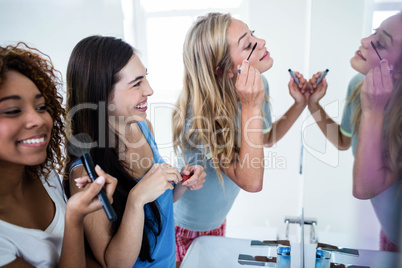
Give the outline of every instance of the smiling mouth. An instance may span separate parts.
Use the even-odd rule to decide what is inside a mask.
[[[18,143],[24,144],[27,145],[33,145],[42,144],[46,141],[46,137],[47,136],[43,135],[39,137],[38,136],[35,138],[30,138],[18,141]]]
[[[362,54],[360,50],[358,50],[357,52],[356,50],[356,55],[363,59],[365,62],[366,60],[366,59]]]
[[[261,58],[260,61],[261,61],[268,56],[269,56],[269,52],[266,50],[264,54]]]
[[[136,109],[142,109],[147,108],[147,101],[145,101],[143,102],[138,105],[134,106]]]

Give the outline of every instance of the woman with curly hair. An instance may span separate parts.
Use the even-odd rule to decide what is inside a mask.
[[[70,200],[66,204],[62,187],[57,172],[61,173],[64,165],[63,151],[61,146],[65,140],[65,136],[63,119],[65,112],[61,105],[62,98],[56,89],[61,85],[51,61],[44,58],[39,51],[20,43],[15,46],[0,47],[0,190],[0,266],[13,267],[56,267],[86,267],[83,230],[83,219],[87,214],[102,208],[101,202],[95,197],[104,185],[110,198],[116,185],[115,179],[98,169],[99,178],[84,191]]]

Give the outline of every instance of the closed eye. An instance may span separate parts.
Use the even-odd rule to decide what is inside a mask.
[[[43,104],[39,106],[36,108],[36,110],[41,111],[46,111],[47,109],[47,105]]]
[[[141,81],[137,82],[137,83],[132,86],[134,87],[139,87],[141,85],[142,81]]]
[[[16,115],[20,113],[22,111],[19,109],[14,109],[6,111],[5,110],[4,114],[9,115]]]
[[[386,48],[377,41],[376,43],[376,47],[379,49],[383,49]]]

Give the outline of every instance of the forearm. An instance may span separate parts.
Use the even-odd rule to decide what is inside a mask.
[[[309,110],[311,114],[317,123],[317,124],[322,132],[326,137],[337,149],[342,150],[346,150],[350,147],[351,143],[350,138],[346,137],[342,134],[340,130],[340,126],[334,121],[331,118],[325,111],[319,103],[315,105],[309,105]]]
[[[260,111],[255,109],[242,109],[241,120],[241,144],[238,161],[234,163],[234,173],[236,180],[235,182],[244,190],[252,192],[257,192],[261,190],[262,186],[264,170],[264,162],[262,124]]]
[[[59,263],[59,267],[73,267],[71,268],[77,267],[81,267],[86,268],[85,256],[84,235],[84,230],[83,223],[74,223],[66,210],[65,224],[63,241],[61,254]]]
[[[276,143],[284,136],[294,123],[303,111],[306,105],[304,104],[294,103],[284,115],[278,120],[272,124],[272,128],[270,132],[264,134],[264,146],[269,147],[271,147]]]
[[[184,193],[187,189],[188,188],[184,186],[180,183],[179,183],[175,185],[173,192],[173,202],[176,202]]]
[[[359,130],[359,134],[353,170],[353,194],[356,198],[363,199],[367,199],[372,198],[380,193],[390,186],[389,179],[390,181],[389,174],[385,168],[382,158],[381,141],[382,143],[383,114],[378,113],[376,114],[367,114],[363,113],[361,119]]]
[[[145,216],[144,215],[144,209],[143,205],[130,202],[130,197],[127,202],[123,218],[118,230],[111,240],[105,252],[105,262],[108,267],[133,267],[139,255],[142,243]]]

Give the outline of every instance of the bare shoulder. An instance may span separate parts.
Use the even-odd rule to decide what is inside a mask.
[[[83,165],[79,165],[75,167],[70,171],[69,178],[70,181],[80,177],[86,176],[87,174],[87,173]]]
[[[71,170],[69,176],[69,183],[71,195],[72,195],[82,190],[84,190],[78,188],[74,180],[88,175],[83,165],[78,165]]]

